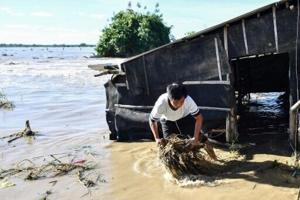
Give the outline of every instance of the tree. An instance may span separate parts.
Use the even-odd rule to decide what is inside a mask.
[[[171,26],[169,27],[164,24],[161,13],[160,15],[157,11],[153,13],[146,13],[138,12],[131,9],[131,3],[127,10],[119,12],[112,17],[112,20],[108,27],[104,28],[101,35],[98,43],[96,47],[97,54],[100,56],[111,57],[129,57],[154,48],[170,42],[170,34]],[[138,8],[142,7],[139,3]],[[156,5],[156,10],[159,8]]]
[[[196,34],[196,32],[194,31],[189,31],[191,32],[187,32],[183,35],[187,36],[190,36]]]

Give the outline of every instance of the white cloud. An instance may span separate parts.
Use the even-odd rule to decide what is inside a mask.
[[[30,13],[31,16],[40,17],[51,17],[54,15],[52,13],[44,11],[36,11],[38,12],[34,12]]]
[[[8,7],[0,6],[0,12],[11,16],[23,16],[24,14],[20,12],[18,12]]]

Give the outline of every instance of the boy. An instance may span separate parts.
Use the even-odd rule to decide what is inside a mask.
[[[158,120],[162,124],[163,137],[166,138],[173,134],[188,135],[192,137],[191,140],[192,145],[196,146],[200,142],[205,144],[205,149],[213,160],[217,159],[212,147],[208,141],[207,137],[201,134],[201,130],[203,122],[203,118],[200,112],[198,107],[191,97],[187,93],[186,88],[181,84],[173,83],[167,86],[167,92],[161,95],[156,102],[151,112],[149,122],[151,130],[154,136],[155,141],[159,144],[161,141],[158,130]]]

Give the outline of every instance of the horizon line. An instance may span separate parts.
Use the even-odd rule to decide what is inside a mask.
[[[60,43],[45,44],[41,43],[30,43],[32,44],[24,43],[0,43],[0,47],[3,46],[96,46],[96,44],[79,43],[68,44]]]

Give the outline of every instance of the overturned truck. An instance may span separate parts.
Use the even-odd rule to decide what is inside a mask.
[[[106,110],[106,118],[111,134],[111,139],[126,140],[148,138],[153,138],[148,123],[149,113],[160,94],[164,93],[167,85],[173,82],[182,82],[186,87],[190,95],[198,105],[205,120],[204,126],[207,130],[222,126],[226,128],[226,142],[236,141],[238,135],[237,131],[236,108],[239,101],[244,95],[253,92],[274,92],[279,91],[286,92],[289,96],[289,104],[293,106],[299,99],[299,83],[298,76],[299,72],[298,65],[300,65],[299,58],[299,1],[287,0],[268,5],[241,16],[179,40],[127,59],[119,65],[119,69],[105,85],[107,101]],[[290,124],[290,139],[298,141],[298,134],[296,128],[296,118],[292,117]]]

